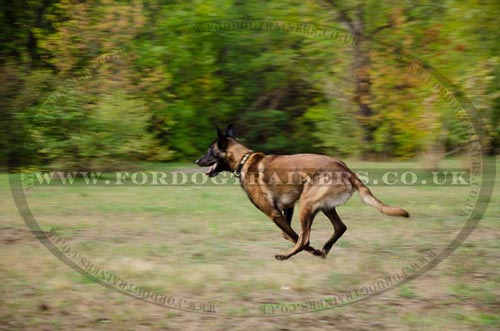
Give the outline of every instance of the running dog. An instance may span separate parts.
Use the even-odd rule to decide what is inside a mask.
[[[224,133],[217,127],[218,136],[209,147],[207,153],[195,162],[202,167],[209,167],[206,175],[213,177],[224,171],[232,171],[235,176],[240,178],[240,184],[252,203],[272,220],[281,230],[284,238],[295,244],[286,254],[279,254],[274,257],[279,260],[285,260],[303,250],[321,257],[326,257],[332,247],[348,228],[341,220],[336,211],[336,207],[345,203],[350,198],[354,191],[358,191],[363,202],[374,207],[384,214],[392,216],[409,217],[408,212],[402,208],[389,206],[378,200],[362,182],[355,173],[351,171],[343,161],[330,157],[316,154],[268,155],[258,152],[254,152],[237,141],[235,137],[233,125],[229,125]],[[330,220],[334,229],[334,233],[321,250],[315,249],[309,245],[311,228],[315,216],[318,211],[323,212]],[[300,209],[299,216],[301,231],[299,236],[291,227],[291,222],[295,203],[300,199]]]

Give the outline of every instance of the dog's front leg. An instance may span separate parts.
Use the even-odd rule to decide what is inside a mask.
[[[293,213],[294,207],[290,207],[283,210],[283,212],[286,222],[291,228],[291,224]],[[317,256],[323,256],[322,251],[315,249],[311,246],[308,245],[303,249],[310,253]],[[293,238],[292,238],[284,231],[282,231],[282,234],[285,239],[290,241],[295,244],[297,242],[298,236],[293,229],[291,230],[297,235]],[[277,259],[279,259],[278,256]]]
[[[290,251],[283,255],[276,255],[276,259],[281,260],[285,260],[298,253],[303,250],[307,250],[309,246],[310,234],[312,224],[316,211],[313,210],[307,206],[302,207],[300,211],[301,234],[298,237],[294,246]],[[317,251],[319,252],[314,252],[314,255],[322,256],[322,251]]]
[[[252,199],[253,204],[269,217],[282,231],[284,238],[290,241],[296,245],[299,238],[298,234],[290,226],[292,213],[288,211],[286,216],[277,208],[271,204],[266,201],[262,200]],[[316,249],[308,245],[302,248],[312,254],[318,256],[322,256],[321,250]],[[283,260],[282,255],[275,255],[276,259]]]

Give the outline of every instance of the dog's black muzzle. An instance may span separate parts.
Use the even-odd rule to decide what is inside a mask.
[[[213,157],[209,155],[205,155],[195,161],[199,166],[204,167],[211,167],[204,173],[210,177],[214,177],[215,176],[223,170],[222,168],[221,170],[218,161]]]

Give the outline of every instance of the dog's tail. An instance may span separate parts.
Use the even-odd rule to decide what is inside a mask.
[[[371,205],[381,212],[387,215],[392,216],[409,217],[409,213],[405,210],[403,208],[390,206],[385,204],[374,196],[368,187],[365,186],[357,176],[353,172],[350,178],[351,183],[356,189],[359,193],[361,198],[364,203]]]

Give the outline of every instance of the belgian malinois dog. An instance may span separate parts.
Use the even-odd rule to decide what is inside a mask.
[[[232,171],[236,177],[240,177],[240,184],[252,203],[270,218],[281,230],[284,238],[295,244],[287,253],[275,255],[276,259],[281,260],[287,259],[303,250],[318,256],[326,257],[335,242],[343,235],[347,228],[336,212],[336,207],[346,202],[356,189],[359,193],[363,202],[373,206],[381,212],[387,215],[394,216],[409,217],[408,212],[401,208],[389,206],[378,200],[351,170],[340,160],[330,157],[316,154],[268,155],[258,152],[254,152],[237,141],[235,137],[233,126],[229,125],[224,133],[217,127],[218,136],[210,146],[207,153],[195,162],[200,166],[209,168],[205,175],[213,177],[224,171]],[[311,228],[315,216],[318,211],[323,212],[330,220],[334,229],[334,233],[321,250],[315,249],[309,245]],[[299,216],[301,231],[299,236],[291,227],[291,222],[295,203],[300,199],[300,209]]]

